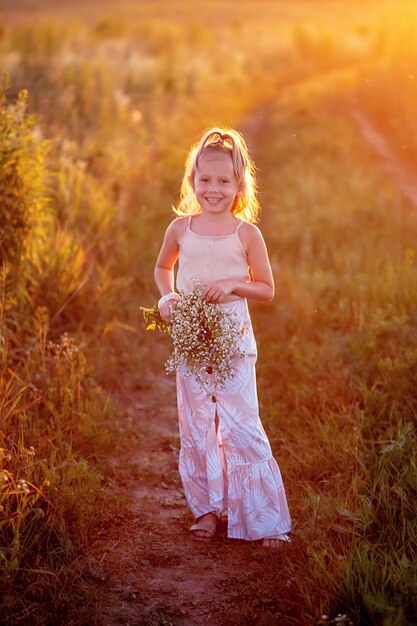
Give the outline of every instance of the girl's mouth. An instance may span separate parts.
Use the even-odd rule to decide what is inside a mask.
[[[207,197],[205,198],[207,202],[214,205],[218,204],[221,200],[221,198],[217,197]]]

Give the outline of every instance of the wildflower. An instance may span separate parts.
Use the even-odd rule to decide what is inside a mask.
[[[140,307],[149,330],[157,329],[170,335],[173,341],[173,351],[165,365],[167,373],[173,373],[184,367],[188,374],[194,377],[208,397],[212,397],[212,392],[208,388],[209,384],[212,388],[224,389],[228,379],[233,377],[232,356],[244,357],[245,353],[240,346],[240,342],[247,328],[238,315],[202,298],[201,288],[198,284],[191,293],[187,294],[180,292],[181,298],[176,304],[173,313],[172,322],[169,324],[160,317],[157,305],[150,309]]]
[[[17,482],[16,486],[17,490],[22,491],[26,494],[30,494],[30,490],[26,480],[22,479],[19,479]]]
[[[240,341],[246,331],[246,327],[237,315],[203,299],[201,289],[198,285],[190,294],[182,294],[174,309],[171,330],[174,347],[173,351],[166,363],[166,373],[172,373],[184,366],[189,375],[193,376],[208,396],[213,395],[207,388],[210,383],[215,388],[224,389],[228,378],[233,377],[232,356],[244,357],[244,352],[240,346]],[[211,375],[211,382],[207,378],[206,374]]]

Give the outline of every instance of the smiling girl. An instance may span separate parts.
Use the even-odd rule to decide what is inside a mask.
[[[245,358],[235,357],[233,361],[234,375],[222,390],[214,389],[210,397],[203,393],[196,381],[181,369],[177,374],[177,393],[181,446],[179,460],[179,468],[187,501],[196,521],[188,532],[198,541],[211,541],[215,535],[220,517],[226,514],[228,522],[228,537],[247,540],[262,540],[264,547],[277,548],[287,541],[291,523],[281,474],[259,417],[255,370],[257,351],[246,299],[262,302],[270,301],[274,295],[274,283],[265,243],[260,231],[254,224],[259,214],[253,166],[243,136],[236,131],[214,128],[207,131],[191,150],[186,163],[179,204],[175,212],[179,216],[168,226],[155,268],[155,279],[161,294],[159,305],[160,314],[167,321],[171,320],[174,307],[180,296],[174,289],[174,267],[178,259],[177,290],[187,294],[193,291],[197,283],[202,286],[202,298],[237,315],[248,329],[242,339],[240,348],[245,352]]]

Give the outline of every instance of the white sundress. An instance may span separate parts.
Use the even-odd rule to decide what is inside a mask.
[[[259,416],[255,368],[257,350],[246,300],[232,294],[220,306],[237,314],[248,329],[241,341],[241,347],[247,355],[243,358],[238,355],[233,357],[234,377],[228,380],[224,390],[212,388],[210,397],[183,367],[177,374],[177,393],[180,441],[179,469],[187,502],[196,519],[209,512],[228,515],[228,538],[252,540],[285,535],[291,530],[291,521],[284,487],[278,465],[272,454],[269,442]],[[232,235],[216,237],[199,235],[191,230],[191,217],[180,245],[178,274],[176,282],[177,289],[188,293],[194,288],[196,279],[202,285],[211,280],[232,277],[248,280],[248,265],[246,255],[238,234],[239,224]]]

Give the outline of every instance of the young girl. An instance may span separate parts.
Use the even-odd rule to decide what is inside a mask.
[[[264,547],[278,548],[287,540],[291,525],[285,492],[278,466],[259,417],[255,373],[257,351],[246,300],[265,302],[274,297],[274,283],[266,248],[261,232],[254,224],[260,212],[255,191],[254,167],[242,136],[237,131],[214,128],[207,131],[189,153],[181,190],[181,200],[175,212],[179,216],[168,226],[155,268],[155,279],[162,296],[158,304],[161,316],[168,322],[180,296],[174,289],[174,264],[179,261],[176,285],[178,290],[189,294],[199,282],[204,299],[236,314],[249,327],[240,342],[246,357],[233,356],[234,376],[227,381],[225,389],[220,390],[213,387],[211,396],[207,396],[193,378],[180,370],[177,374],[177,393],[181,447],[179,459],[179,468],[187,501],[196,521],[189,531],[198,541],[209,541],[214,537],[221,514],[228,514],[228,537],[247,540],[262,540]],[[208,366],[207,371],[209,378],[212,371]]]

